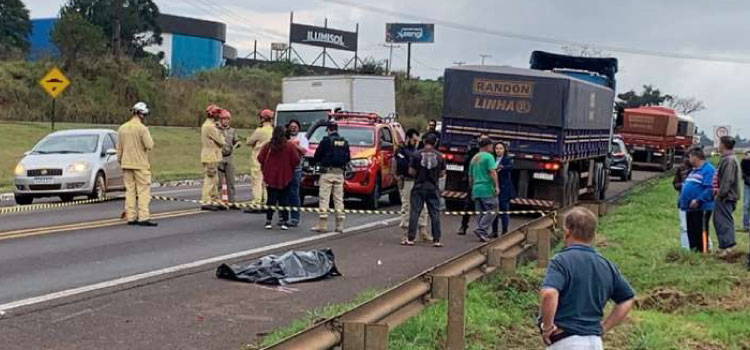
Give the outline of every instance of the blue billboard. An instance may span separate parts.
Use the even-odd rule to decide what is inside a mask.
[[[386,23],[386,42],[393,43],[434,43],[434,24],[418,23]]]

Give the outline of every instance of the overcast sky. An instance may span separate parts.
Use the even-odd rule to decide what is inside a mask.
[[[484,28],[489,31],[509,32],[559,40],[589,43],[595,46],[664,52],[669,54],[734,58],[748,63],[731,63],[640,55],[613,50],[607,52],[619,59],[618,93],[633,89],[640,91],[642,84],[653,84],[665,92],[681,96],[694,96],[704,101],[708,109],[694,115],[699,126],[710,134],[713,125],[728,124],[745,136],[750,134],[750,119],[746,115],[750,107],[750,15],[750,2],[725,0],[702,1],[694,0],[627,1],[587,0],[526,0],[522,1],[496,0],[409,0],[352,1],[403,14],[382,13],[323,0],[156,0],[161,12],[225,22],[228,28],[227,43],[237,48],[242,57],[253,52],[253,41],[258,40],[259,52],[268,56],[271,42],[287,40],[290,11],[294,11],[295,22],[321,26],[326,17],[330,27],[353,31],[357,22],[360,29],[360,57],[388,58],[389,51],[384,46],[385,22],[416,22],[414,16]],[[560,52],[562,45],[543,43],[451,28],[437,22],[434,44],[413,45],[412,74],[427,78],[439,77],[444,69],[459,61],[478,65],[481,54],[491,55],[485,63],[527,67],[530,51],[537,49]],[[23,0],[31,11],[32,18],[56,16],[64,0]],[[394,69],[405,69],[407,49],[403,46],[393,51]],[[307,62],[312,61],[320,50],[297,45],[299,52]],[[341,64],[352,57],[351,53],[333,52],[334,57]]]

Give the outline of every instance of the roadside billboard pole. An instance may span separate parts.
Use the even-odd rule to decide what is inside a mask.
[[[293,11],[291,11],[290,14],[290,34],[288,46],[287,51],[287,62],[291,62],[292,44],[292,38],[291,34],[293,30]]]
[[[411,61],[411,48],[412,44],[413,43],[409,42],[407,44],[407,73],[406,75],[408,81],[410,79]]]

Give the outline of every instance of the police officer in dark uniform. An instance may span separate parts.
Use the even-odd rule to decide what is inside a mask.
[[[318,232],[327,232],[328,228],[327,224],[330,196],[333,195],[334,208],[337,211],[335,219],[335,232],[343,232],[344,226],[344,193],[343,189],[344,179],[344,173],[350,161],[350,151],[348,141],[338,134],[338,126],[333,122],[328,122],[327,127],[328,136],[322,139],[316,150],[313,162],[321,166],[322,170],[319,183],[319,207],[321,210],[318,223],[312,230]]]

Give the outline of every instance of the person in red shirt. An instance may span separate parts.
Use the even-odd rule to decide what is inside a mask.
[[[266,185],[267,193],[267,200],[266,205],[271,206],[288,206],[288,202],[290,187],[294,174],[294,170],[301,161],[301,157],[296,145],[289,141],[286,136],[286,129],[282,126],[276,126],[273,131],[271,140],[260,151],[257,159],[261,166],[264,181]],[[288,230],[289,211],[280,209],[279,214],[280,218],[279,225],[282,230]],[[274,210],[270,209],[266,209],[266,220],[265,229],[273,229],[272,222]]]

